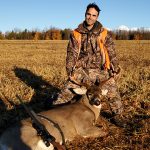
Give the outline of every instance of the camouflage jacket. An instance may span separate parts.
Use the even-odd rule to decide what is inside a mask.
[[[88,30],[86,27],[84,22],[79,25],[77,29],[74,29],[83,35],[81,37],[81,47],[79,55],[78,53],[79,45],[77,40],[76,40],[74,35],[71,32],[69,43],[67,48],[66,67],[67,74],[70,75],[75,68],[79,68],[81,67],[84,69],[98,69],[103,70],[103,68],[101,65],[101,56],[100,49],[97,38],[101,33],[104,29],[101,24],[101,23],[97,21],[91,30]],[[119,65],[116,55],[114,44],[111,33],[108,31],[106,38],[105,37],[104,45],[107,49],[109,55],[111,66],[113,66],[113,70],[115,71],[115,70],[117,71],[119,67],[118,65]]]

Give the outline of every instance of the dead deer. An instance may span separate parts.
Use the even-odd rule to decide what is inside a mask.
[[[99,116],[101,108],[100,99],[99,95],[100,96],[104,95],[106,91],[105,92],[101,90],[100,86],[95,86],[87,90],[84,88],[74,89],[75,92],[79,94],[84,94],[79,101],[75,102],[75,103],[58,107],[42,112],[38,114],[38,117],[41,122],[46,128],[49,133],[55,137],[56,141],[60,143],[61,145],[65,141],[71,141],[76,138],[74,137],[80,136],[85,138],[92,137],[102,137],[107,135],[107,132],[103,130],[103,129],[96,126],[95,125],[96,122]],[[37,131],[32,127],[31,119],[29,118],[24,120],[23,120],[19,123],[9,128],[1,135],[0,140],[0,150],[53,150],[54,148],[52,144],[48,147],[45,145],[41,138],[37,135]],[[59,127],[59,128],[55,126],[56,123]]]

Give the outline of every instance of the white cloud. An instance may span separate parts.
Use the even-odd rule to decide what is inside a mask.
[[[137,31],[138,29],[141,30],[150,31],[150,28],[146,27],[142,27],[140,28],[136,27],[132,27],[130,28],[125,25],[120,25],[119,27],[114,29],[115,30],[130,31],[128,30],[133,31]]]
[[[128,27],[124,25],[120,25],[117,29],[118,30],[122,30],[129,31],[129,28]]]

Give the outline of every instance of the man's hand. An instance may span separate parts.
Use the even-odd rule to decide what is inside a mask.
[[[75,79],[75,77],[71,75],[70,74],[69,79],[72,81],[76,80]]]
[[[113,73],[113,77],[115,81],[119,79],[120,77],[120,73]]]
[[[111,65],[111,70],[109,72],[110,76],[114,78],[115,81],[119,79],[120,77],[120,72],[121,70],[119,66],[115,68],[113,67],[115,66]]]

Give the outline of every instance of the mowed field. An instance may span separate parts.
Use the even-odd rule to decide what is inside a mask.
[[[28,116],[27,115],[17,99],[15,95],[19,95],[23,100],[25,102],[37,112],[44,110],[44,102],[49,99],[52,93],[59,92],[63,86],[67,77],[65,67],[66,50],[68,42],[69,41],[13,41],[1,40],[0,43],[0,134],[5,129],[21,119]],[[120,78],[117,82],[122,99],[125,108],[124,115],[131,119],[127,128],[120,128],[108,122],[110,121],[104,121],[109,127],[109,134],[106,138],[86,139],[77,139],[70,143],[66,143],[69,150],[150,150],[150,77],[150,41],[115,41],[117,55],[122,69]]]

